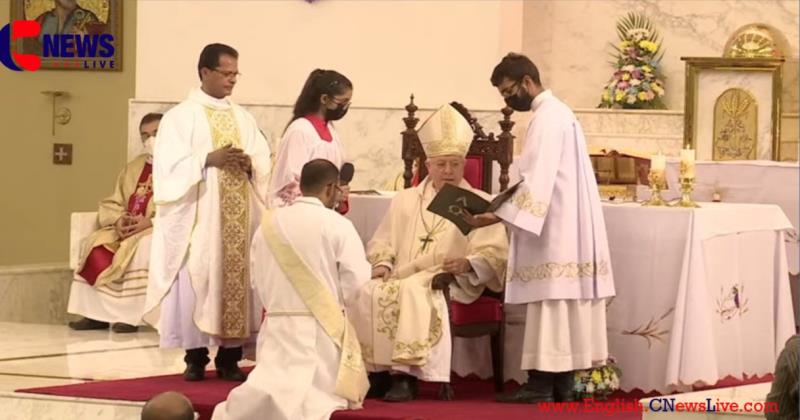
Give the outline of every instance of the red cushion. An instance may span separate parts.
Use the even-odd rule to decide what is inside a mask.
[[[474,189],[482,189],[483,171],[483,156],[477,156],[473,155],[471,156],[467,156],[464,169],[464,178]]]
[[[464,304],[453,301],[450,304],[450,317],[451,324],[456,326],[480,323],[501,322],[503,318],[503,305],[501,301],[491,297],[481,296],[474,302],[470,304]]]

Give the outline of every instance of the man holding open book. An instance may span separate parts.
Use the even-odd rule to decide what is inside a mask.
[[[533,111],[526,133],[523,151],[518,163],[523,181],[510,199],[493,211],[465,217],[472,226],[496,226],[501,220],[510,228],[511,243],[506,290],[506,303],[527,305],[521,368],[528,371],[528,382],[514,392],[499,398],[504,402],[531,403],[542,401],[568,401],[573,398],[574,372],[605,362],[608,356],[606,329],[606,299],[615,295],[610,257],[600,198],[581,126],[568,106],[542,87],[538,70],[528,57],[511,53],[494,68],[491,80],[509,107],[517,111]]]

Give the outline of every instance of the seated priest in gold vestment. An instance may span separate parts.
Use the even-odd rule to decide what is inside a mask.
[[[494,226],[489,230],[474,230],[465,237],[452,222],[426,210],[438,191],[446,183],[460,186],[488,200],[488,194],[472,188],[463,179],[465,157],[473,137],[471,127],[461,114],[448,104],[434,113],[417,132],[427,156],[428,177],[418,186],[398,193],[368,246],[367,254],[373,269],[372,280],[361,289],[350,314],[356,329],[373,385],[370,396],[382,396],[387,401],[407,401],[415,398],[418,379],[435,382],[449,382],[451,367],[451,341],[448,308],[442,290],[441,279],[448,278],[451,299],[467,304],[476,300],[487,287],[495,292],[503,288],[503,275],[507,257],[507,237],[504,227]],[[435,276],[447,272],[453,276]]]
[[[98,221],[101,228],[83,240],[78,265],[71,288],[67,312],[84,316],[81,320],[69,323],[70,329],[79,330],[106,329],[111,323],[113,332],[124,333],[137,331],[144,309],[150,250],[150,239],[155,206],[152,201],[152,155],[154,142],[162,114],[151,113],[144,116],[140,123],[139,129],[145,152],[126,165],[117,178],[114,192],[99,203]]]

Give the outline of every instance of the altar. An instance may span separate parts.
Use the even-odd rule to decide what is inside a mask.
[[[800,271],[800,248],[798,244],[798,228],[800,228],[800,167],[797,162],[753,161],[697,161],[695,165],[696,181],[692,197],[699,201],[712,201],[715,192],[721,202],[740,203],[767,203],[779,205],[794,227],[791,231],[787,231],[786,238],[788,263],[790,272],[795,275]],[[668,160],[666,170],[666,175],[669,189],[662,194],[667,199],[674,199],[680,196],[678,177],[679,169],[679,160]],[[645,187],[640,187],[642,197],[650,196]]]
[[[621,389],[667,392],[700,383],[712,384],[727,376],[760,375],[771,372],[777,355],[794,331],[789,285],[785,239],[793,225],[777,204],[702,203],[699,209],[643,207],[636,203],[619,204],[603,203],[617,295],[608,302],[609,353],[615,357],[623,373]],[[391,200],[391,192],[383,195],[351,196],[351,209],[348,215],[365,243],[377,227]],[[455,346],[452,370],[461,375],[473,373],[483,377],[489,376],[488,343],[477,342]],[[522,326],[518,308],[506,305],[506,378],[520,380],[525,377],[518,367],[522,335]]]

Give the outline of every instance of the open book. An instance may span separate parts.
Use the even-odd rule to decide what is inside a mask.
[[[489,212],[494,212],[516,192],[523,181],[520,181],[495,197],[492,201],[488,201],[476,194],[468,190],[449,184],[445,184],[433,199],[427,210],[441,216],[455,224],[464,235],[468,235],[474,228],[467,223],[463,218],[465,211],[473,215]]]

